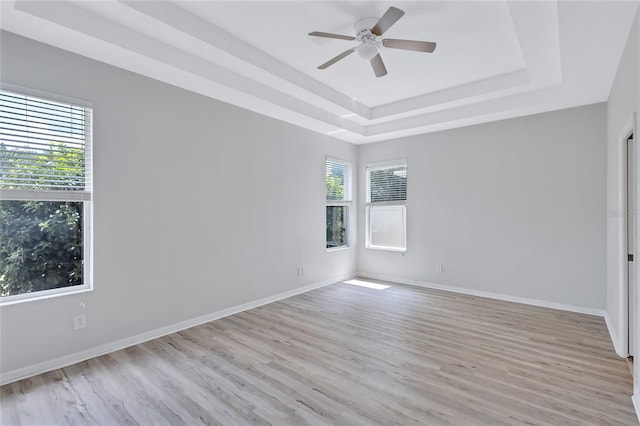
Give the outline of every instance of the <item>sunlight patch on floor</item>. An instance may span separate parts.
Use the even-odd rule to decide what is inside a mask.
[[[363,287],[379,290],[383,290],[388,288],[392,286],[386,285],[355,279],[351,279],[353,280],[344,281],[345,284],[353,285]]]

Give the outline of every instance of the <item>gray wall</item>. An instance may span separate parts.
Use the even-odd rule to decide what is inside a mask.
[[[617,287],[619,278],[618,262],[619,250],[619,230],[621,216],[618,210],[620,199],[618,188],[618,177],[620,173],[619,160],[620,150],[619,135],[630,118],[633,112],[638,110],[639,97],[638,92],[640,75],[638,71],[638,19],[637,16],[623,54],[609,98],[607,105],[607,196],[608,208],[610,212],[607,225],[607,276],[608,292],[607,307],[612,324],[617,332],[620,326],[619,310],[618,308],[620,295]]]
[[[326,253],[325,247],[324,166],[325,155],[355,161],[357,150],[354,146],[42,44],[3,32],[1,76],[3,82],[94,102],[94,202],[95,292],[5,306],[0,310],[1,335],[0,374],[95,347],[189,319],[315,283],[333,280],[356,271],[354,249]],[[87,313],[87,329],[74,331],[72,317],[82,312]],[[298,278],[297,266],[304,266],[307,274]]]
[[[623,338],[621,331],[621,320],[620,299],[622,295],[619,286],[620,275],[618,266],[619,250],[619,230],[621,215],[618,208],[620,201],[620,195],[618,189],[618,178],[620,173],[619,160],[621,146],[619,142],[620,135],[625,125],[629,120],[633,112],[640,112],[640,11],[638,11],[612,87],[607,105],[607,202],[610,213],[607,224],[607,309],[614,337]],[[638,407],[640,407],[640,362],[635,362],[635,391]],[[635,300],[636,312],[640,312],[640,300]],[[637,329],[636,342],[640,342],[640,325]],[[637,134],[634,140],[638,140]]]
[[[358,251],[358,268],[361,273],[460,287],[480,291],[597,309],[605,308],[605,258],[606,200],[605,185],[606,149],[605,104],[588,106],[373,144],[360,146],[358,154],[360,166],[360,217],[364,216],[365,184],[364,164],[372,162],[401,158],[408,158],[407,253],[402,253],[363,249]],[[364,225],[362,221],[359,246],[363,247]],[[443,264],[443,273],[436,272],[436,264]]]

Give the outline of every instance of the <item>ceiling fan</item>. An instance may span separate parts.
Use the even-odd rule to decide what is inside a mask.
[[[354,25],[356,36],[351,36],[315,31],[308,34],[311,36],[338,39],[350,41],[357,41],[361,44],[345,51],[319,66],[318,69],[325,69],[351,54],[357,50],[360,57],[370,62],[376,77],[381,77],[388,74],[380,53],[380,46],[390,48],[408,50],[429,53],[433,52],[436,47],[436,43],[432,42],[409,40],[393,39],[387,39],[377,40],[376,37],[382,35],[404,15],[403,11],[395,7],[390,7],[380,19],[372,18],[364,18],[357,21]]]

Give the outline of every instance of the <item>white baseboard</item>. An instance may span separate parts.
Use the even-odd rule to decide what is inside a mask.
[[[291,290],[205,315],[190,319],[102,345],[54,359],[14,370],[3,374],[0,380],[0,385],[2,385],[64,367],[148,341],[215,320],[251,309],[283,299],[314,290],[331,284],[350,279],[355,278],[357,274],[349,274],[343,276]]]
[[[446,291],[456,293],[500,300],[567,311],[603,317],[605,316],[606,311],[602,309],[578,306],[515,296],[505,294],[489,292],[466,288],[427,282],[404,279],[363,272],[358,272],[358,276],[365,278],[375,279],[426,288]]]
[[[632,395],[632,400],[638,419],[640,423],[640,393],[637,392]]]

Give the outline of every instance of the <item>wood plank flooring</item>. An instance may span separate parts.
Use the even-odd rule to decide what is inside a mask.
[[[340,283],[264,306],[55,371],[1,387],[1,426],[65,424],[216,425],[287,425],[291,424],[330,425],[511,425],[515,424],[584,425],[638,425],[631,401],[632,381],[626,362],[615,355],[603,318],[394,284],[382,291]]]

